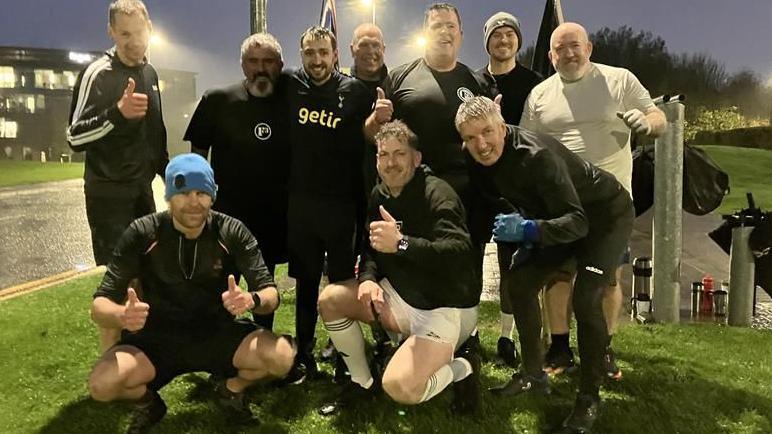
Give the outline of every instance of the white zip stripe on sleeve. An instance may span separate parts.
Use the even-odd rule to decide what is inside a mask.
[[[103,137],[109,133],[115,126],[107,119],[98,129],[91,130],[80,134],[75,136],[71,136],[69,128],[67,130],[67,140],[72,146],[76,146],[97,140]]]
[[[103,57],[91,64],[84,73],[79,91],[77,103],[71,119],[71,124],[75,123],[79,118],[88,99],[92,85],[99,72],[105,69],[111,64],[108,56],[103,56]]]

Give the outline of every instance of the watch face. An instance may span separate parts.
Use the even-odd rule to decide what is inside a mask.
[[[402,238],[404,239],[399,240],[398,246],[398,250],[403,251],[407,250],[408,246],[408,241],[406,238]]]

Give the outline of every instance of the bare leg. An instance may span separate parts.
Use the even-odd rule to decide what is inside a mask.
[[[394,354],[383,375],[383,389],[395,401],[405,404],[415,404],[425,401],[438,393],[445,387],[453,381],[453,374],[450,365],[453,355],[453,347],[448,343],[441,343],[411,335]],[[442,374],[444,379],[437,378]],[[446,378],[449,372],[450,378]]]
[[[105,402],[119,400],[137,400],[143,396],[147,390],[146,386],[156,375],[155,368],[145,354],[135,346],[122,345],[113,348],[104,354],[91,371],[88,382],[89,391],[93,399]]]
[[[283,378],[289,371],[295,358],[295,350],[290,341],[267,330],[261,329],[251,333],[244,338],[233,356],[233,364],[238,370],[237,376],[227,380],[226,385],[229,390],[236,393],[240,393],[248,386],[259,380],[273,378]]]
[[[569,334],[569,320],[571,312],[571,282],[559,281],[546,291],[546,302],[551,334]]]

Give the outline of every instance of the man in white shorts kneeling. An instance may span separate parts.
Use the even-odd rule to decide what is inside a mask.
[[[384,392],[397,402],[410,405],[428,401],[454,382],[454,412],[467,414],[475,412],[480,406],[479,372],[480,368],[479,345],[476,326],[481,287],[463,207],[457,195],[446,182],[432,175],[422,163],[416,135],[401,120],[384,124],[375,138],[377,147],[377,169],[382,181],[372,190],[368,205],[369,236],[358,278],[326,286],[319,298],[319,311],[333,344],[342,356],[351,375],[351,383],[344,388],[339,398],[319,408],[321,414],[330,414],[374,396],[379,384],[370,371],[365,353],[365,342],[359,322],[379,321],[388,332],[406,337],[385,368],[381,382]]]

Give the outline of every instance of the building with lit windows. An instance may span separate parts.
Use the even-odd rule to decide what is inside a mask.
[[[102,55],[102,52],[74,52],[66,50],[16,47],[0,47],[0,158],[25,159],[39,159],[42,151],[51,159],[59,159],[62,154],[71,155],[65,136],[73,90],[78,74],[93,60]],[[197,102],[196,97],[195,73],[176,70],[158,69],[164,119],[167,129],[170,155],[181,152],[185,149],[182,139],[186,127]],[[74,154],[73,158],[82,159],[82,154]]]

